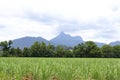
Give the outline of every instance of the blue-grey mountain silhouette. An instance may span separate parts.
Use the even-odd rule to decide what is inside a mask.
[[[35,44],[33,43],[37,41],[40,42],[45,42],[46,44],[50,43],[56,46],[59,45],[61,45],[71,47],[75,47],[73,46],[77,45],[81,43],[84,43],[86,41],[83,41],[82,37],[78,36],[72,36],[68,34],[66,34],[63,32],[62,31],[59,35],[49,41],[41,37],[25,37],[13,40],[13,45],[11,46],[16,47],[21,47],[19,48],[29,47],[33,44]],[[120,41],[115,41],[117,42],[112,42],[109,44],[113,46],[116,45],[120,45]],[[95,42],[98,47],[102,47],[105,43]]]
[[[111,46],[120,45],[120,41],[114,41],[116,42],[111,42],[110,44]]]
[[[41,37],[25,37],[21,38],[13,40],[13,45],[11,46],[15,47],[24,48],[25,47],[29,47],[33,44],[35,44],[33,43],[37,41],[40,42],[46,42],[44,43],[48,44],[48,41],[45,39]]]
[[[51,40],[49,41],[55,45],[63,45],[70,46],[74,46],[80,43],[83,43],[84,42],[82,38],[79,36],[77,36],[73,37],[68,34],[66,34],[63,32],[60,33],[60,34]]]

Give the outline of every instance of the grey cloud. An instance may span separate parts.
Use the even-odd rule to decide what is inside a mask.
[[[50,16],[52,15],[40,14],[29,11],[26,11],[24,17],[25,18],[33,20],[38,22],[42,22],[46,24],[50,24],[54,22],[54,21],[58,21],[59,20],[55,17]]]
[[[98,29],[98,33],[95,37],[111,38],[113,38],[115,37],[111,34],[115,34],[117,32],[114,30],[112,30],[112,25],[111,27],[109,20],[105,19],[107,18],[102,17],[98,19],[96,23],[81,23],[76,20],[65,20],[64,18],[60,18],[55,16],[44,14],[39,14],[31,12],[27,12],[27,14],[26,12],[24,18],[30,19],[38,22],[43,22],[45,24],[49,25],[57,23],[59,26],[57,30],[59,32],[72,32],[77,31],[88,30],[93,29],[91,30],[95,30],[97,31]],[[107,30],[110,29],[111,29],[111,30]],[[99,24],[101,25],[98,25]]]
[[[107,18],[103,17],[100,17],[97,21],[98,23],[103,24],[109,24],[110,22]]]
[[[7,26],[1,25],[0,24],[0,29],[2,29],[6,27]]]
[[[110,30],[101,30],[96,36],[97,38],[100,37],[108,39],[114,39],[116,37],[114,35],[118,33],[114,30],[108,29]]]
[[[59,30],[61,31],[68,32],[80,30],[80,25],[76,22],[72,21],[74,22],[70,21],[66,21],[64,22],[60,22],[59,25]]]
[[[115,39],[115,36],[110,34],[104,33],[102,35],[101,33],[98,37],[97,35],[97,39],[99,37],[101,37],[105,39]]]
[[[63,31],[69,31],[78,30],[79,27],[80,29],[80,26],[78,22],[74,20],[65,20],[65,19],[50,15],[44,14],[39,14],[31,12],[26,12],[24,18],[30,19],[38,22],[42,22],[47,25],[49,25],[57,23],[59,25],[58,29],[60,32]]]
[[[64,30],[75,31],[73,30],[77,31],[82,30],[87,30],[91,29],[95,30],[99,30],[103,31],[110,28],[112,29],[112,25],[111,25],[109,20],[103,17],[99,18],[96,22],[92,23],[81,23],[76,20],[71,21],[73,20],[70,21],[62,22],[60,26],[60,29]]]
[[[116,12],[117,10],[118,12],[119,8],[118,6],[113,6],[112,9],[112,11]]]

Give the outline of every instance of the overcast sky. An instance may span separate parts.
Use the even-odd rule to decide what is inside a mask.
[[[109,42],[119,40],[120,42],[120,0],[0,0],[0,41],[7,40],[11,40],[22,37],[27,36],[33,36],[37,37],[40,36],[48,40],[56,36],[61,32],[64,32],[73,36],[80,36],[86,41],[91,40],[100,42],[104,42],[109,43]]]

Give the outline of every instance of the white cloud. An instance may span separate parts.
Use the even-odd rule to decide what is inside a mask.
[[[18,18],[14,17],[16,18],[8,19],[9,18],[5,19],[0,19],[0,22],[4,23],[5,27],[6,26],[8,27],[3,28],[1,32],[0,32],[4,38],[5,36],[7,40],[8,39],[13,39],[26,36],[37,36],[35,37],[40,36],[41,36],[45,38],[47,37],[47,39],[49,39],[53,37],[56,32],[55,31],[56,27],[57,29],[57,25],[53,24],[49,25],[45,25],[44,23],[34,21],[26,19]],[[6,23],[8,24],[5,24]]]
[[[0,3],[0,25],[4,26],[2,27],[0,27],[0,41],[3,40],[13,39],[25,36],[41,36],[47,39],[51,39],[52,38],[57,34],[62,31],[64,31],[72,35],[78,35],[82,36],[84,40],[91,40],[103,42],[108,42],[116,40],[120,40],[119,36],[118,36],[120,33],[120,27],[119,29],[120,23],[119,25],[120,19],[120,0],[1,0]]]

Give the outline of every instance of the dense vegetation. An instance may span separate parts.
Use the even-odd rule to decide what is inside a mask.
[[[4,42],[0,42],[0,56],[7,57],[11,56],[12,57],[84,57],[88,58],[86,57],[93,58],[120,58],[120,45],[113,46],[107,45],[103,45],[101,48],[96,45],[93,41],[88,41],[84,43],[79,44],[72,48],[70,47],[62,46],[60,45],[56,46],[49,44],[47,45],[43,42],[36,42],[29,48],[25,47],[24,49],[20,49],[19,47],[17,48],[11,47],[12,41],[2,41]]]
[[[98,58],[100,59],[93,58],[95,59],[83,58],[0,58],[0,80],[120,80],[120,60],[118,59],[104,59]]]

